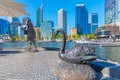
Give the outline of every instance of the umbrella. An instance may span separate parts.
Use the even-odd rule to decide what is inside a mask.
[[[27,13],[24,8],[25,8],[25,5],[23,4],[18,3],[13,0],[0,0],[0,16],[6,16],[17,17],[22,15],[27,14]]]

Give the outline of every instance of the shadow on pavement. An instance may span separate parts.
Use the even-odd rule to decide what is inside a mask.
[[[49,47],[41,47],[44,48],[45,50],[49,50],[58,51],[61,49],[59,48],[57,48]]]
[[[22,52],[20,51],[2,51],[0,54],[1,57],[1,54],[17,54]]]

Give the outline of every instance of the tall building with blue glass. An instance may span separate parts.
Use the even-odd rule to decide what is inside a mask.
[[[20,20],[19,19],[15,17],[11,17],[10,30],[10,36],[12,37],[18,35],[19,30],[18,26],[21,26]]]
[[[0,19],[0,35],[3,34],[9,34],[9,29],[10,25],[8,21],[3,19]]]
[[[108,24],[116,22],[120,22],[120,0],[105,0],[105,24]]]
[[[89,33],[88,20],[88,12],[84,4],[76,4],[76,8],[75,19],[75,26],[77,30],[77,34],[88,34]]]
[[[37,23],[36,21],[36,26],[39,27],[40,27],[43,22],[43,4],[41,4],[40,9],[39,7],[36,13],[37,14],[36,19]]]
[[[91,22],[90,29],[90,33],[95,33],[95,32],[98,27],[98,13],[92,13],[90,16],[90,24]]]

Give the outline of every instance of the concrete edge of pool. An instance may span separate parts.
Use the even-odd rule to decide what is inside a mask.
[[[102,74],[102,76],[108,77],[115,78],[115,80],[120,80],[120,65],[114,64],[115,63],[110,63],[102,61],[94,61],[90,63],[91,67],[94,68],[95,71],[101,74]],[[111,78],[110,80],[112,80]]]

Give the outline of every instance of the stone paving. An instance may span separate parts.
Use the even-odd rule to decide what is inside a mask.
[[[54,77],[52,70],[53,72],[54,67],[59,64],[60,59],[58,59],[58,52],[54,51],[39,50],[39,52],[29,52],[24,49],[4,49],[4,52],[2,53],[0,53],[0,80],[58,80],[60,79],[55,76]]]
[[[39,52],[30,52],[25,50],[27,49],[10,48],[12,49],[8,48],[7,49],[3,49],[3,51],[4,52],[0,53],[0,80],[62,80],[58,78],[59,77],[54,76],[53,72],[54,68],[62,61],[58,58],[58,51],[48,50],[44,50],[43,48],[39,48]],[[110,78],[103,79],[101,77],[98,79],[96,80],[118,80],[116,79],[111,78],[109,79]]]

